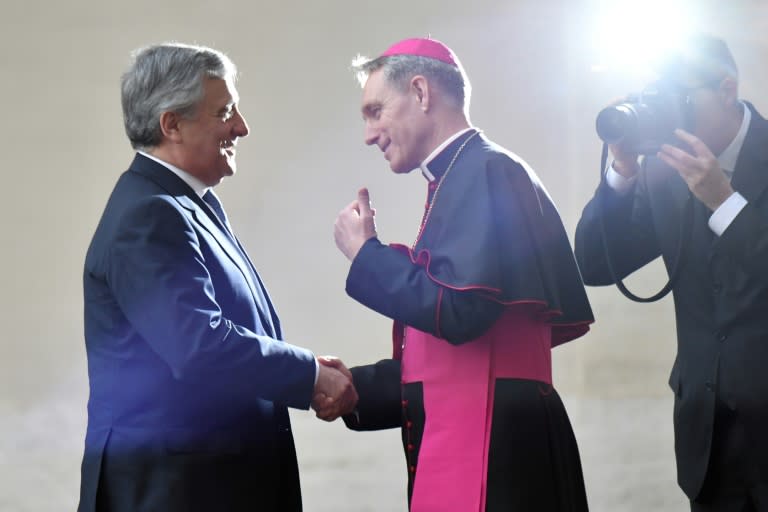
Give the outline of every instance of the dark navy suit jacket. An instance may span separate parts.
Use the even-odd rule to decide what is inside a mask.
[[[139,154],[116,184],[87,252],[84,271],[85,329],[90,391],[79,511],[301,510],[298,472],[287,407],[308,408],[314,387],[315,363],[311,352],[283,342],[280,324],[264,287],[245,252],[203,200],[172,171]]]

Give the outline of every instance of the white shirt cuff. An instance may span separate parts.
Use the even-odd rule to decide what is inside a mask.
[[[710,217],[708,223],[709,227],[717,236],[721,236],[735,218],[746,205],[747,201],[740,193],[734,192],[731,196],[722,203],[713,213]]]
[[[637,178],[636,175],[629,178],[623,176],[614,170],[613,165],[610,165],[606,171],[606,181],[609,187],[621,195],[626,194],[631,189]]]
[[[320,370],[319,366],[320,364],[316,358],[314,359],[315,363],[315,373],[314,382],[315,386],[316,386],[319,375]]]

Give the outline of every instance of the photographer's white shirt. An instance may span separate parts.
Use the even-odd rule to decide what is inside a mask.
[[[708,225],[715,234],[719,236],[723,233],[748,202],[739,192],[734,192],[709,218]],[[717,158],[720,167],[731,172],[735,169],[736,162],[744,142],[751,119],[751,112],[742,101],[744,112],[741,127],[729,145]],[[625,178],[613,169],[613,164],[606,171],[606,181],[610,187],[620,194],[625,194],[631,189],[638,176]]]

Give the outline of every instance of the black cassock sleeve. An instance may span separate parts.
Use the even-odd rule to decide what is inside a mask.
[[[381,243],[378,239],[372,238],[365,243],[352,263],[346,284],[346,290],[349,296],[378,313],[420,330],[444,339],[454,344],[460,344],[476,338],[490,328],[502,312],[504,306],[476,291],[461,291],[441,286],[429,278],[424,267],[413,263],[407,255]]]
[[[346,426],[352,430],[361,431],[379,430],[400,427],[402,411],[401,403],[400,362],[393,359],[385,359],[374,364],[350,368],[354,384],[359,396],[356,412],[343,417]]]

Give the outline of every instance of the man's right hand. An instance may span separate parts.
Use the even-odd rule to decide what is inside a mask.
[[[609,149],[614,159],[612,166],[615,171],[623,177],[627,179],[631,178],[639,172],[638,153],[629,152],[622,148],[620,144],[609,144]],[[627,97],[615,98],[607,107],[614,107],[631,100]]]
[[[358,198],[352,202],[339,213],[334,225],[334,237],[337,246],[349,260],[353,261],[360,249],[367,240],[377,236],[375,221],[375,209],[371,208],[368,188],[363,188],[358,191]]]
[[[357,404],[358,396],[352,381],[352,375],[339,359],[328,357],[317,357],[319,372],[313,395],[312,407],[316,412],[317,417],[326,421],[332,421],[340,416],[351,413]]]
[[[614,158],[612,166],[615,171],[623,177],[628,179],[634,177],[639,172],[640,168],[638,161],[639,154],[635,153],[629,152],[624,149],[618,144],[610,144],[609,149]]]

